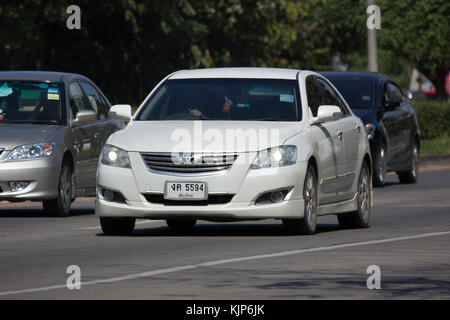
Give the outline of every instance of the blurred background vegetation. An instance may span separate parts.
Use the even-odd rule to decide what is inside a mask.
[[[57,0],[0,1],[0,70],[49,70],[81,73],[95,81],[113,103],[127,103],[137,106],[154,86],[167,74],[180,69],[234,66],[254,66],[283,67],[321,71],[330,69],[333,56],[340,55],[351,71],[365,71],[367,67],[367,53],[366,0],[137,0],[92,1],[78,0],[69,3]],[[379,71],[393,75],[403,89],[408,89],[412,68],[416,68],[435,84],[438,100],[446,100],[445,77],[450,69],[450,0],[378,0],[377,4],[381,9],[381,30],[377,30],[378,42]],[[67,30],[67,8],[71,3],[81,7],[81,30]]]

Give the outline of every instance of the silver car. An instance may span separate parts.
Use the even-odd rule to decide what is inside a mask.
[[[107,138],[114,132],[124,127],[124,122],[108,118],[110,103],[98,87],[90,80],[82,75],[52,72],[0,72],[0,201],[42,201],[45,213],[52,216],[68,216],[72,202],[79,196],[96,196],[96,170],[99,155]]]

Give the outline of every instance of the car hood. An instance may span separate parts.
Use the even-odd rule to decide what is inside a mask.
[[[303,127],[303,122],[246,121],[133,121],[124,129],[113,134],[108,141],[108,143],[128,151],[143,152],[178,152],[182,151],[199,152],[251,152],[281,145],[290,137],[302,131]]]
[[[11,150],[17,147],[25,144],[43,142],[54,142],[46,140],[62,126],[55,125],[27,124],[0,124],[0,148],[4,148],[7,150]]]

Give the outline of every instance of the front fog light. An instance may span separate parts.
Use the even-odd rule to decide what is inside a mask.
[[[28,187],[30,183],[28,182],[9,182],[9,185],[11,192],[17,192],[22,191]]]

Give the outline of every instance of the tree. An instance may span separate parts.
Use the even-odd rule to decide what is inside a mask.
[[[380,46],[385,49],[389,50],[398,55],[402,56],[415,65],[417,69],[433,82],[436,88],[436,95],[438,99],[442,100],[446,99],[445,84],[445,80],[450,68],[450,2],[447,0],[404,0],[400,1],[384,0],[380,0],[376,3],[381,7],[381,29],[378,33],[380,40]]]

